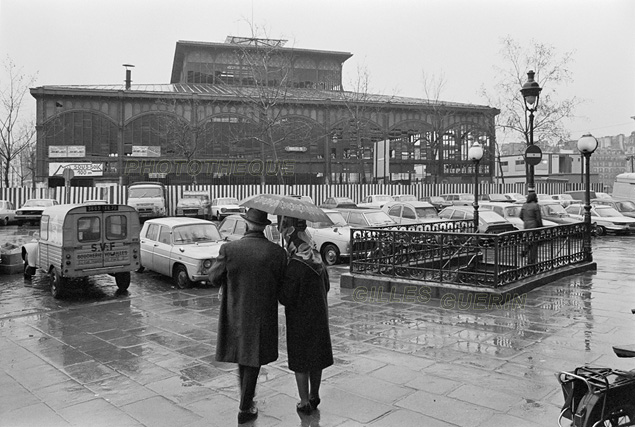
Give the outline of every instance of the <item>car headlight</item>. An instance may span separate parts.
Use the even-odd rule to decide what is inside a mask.
[[[207,269],[211,267],[213,262],[211,262],[213,261],[208,259],[203,262],[203,267]]]
[[[21,211],[16,211],[17,216],[18,215],[22,215],[24,213]]]

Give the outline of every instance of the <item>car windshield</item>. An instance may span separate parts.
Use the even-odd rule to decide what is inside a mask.
[[[162,197],[162,191],[160,188],[150,187],[137,187],[135,188],[130,188],[129,193],[129,198],[147,198]]]
[[[217,241],[222,240],[217,228],[214,224],[205,224],[197,223],[195,224],[189,224],[175,227],[173,231],[174,243],[177,244],[190,244],[208,241]]]
[[[437,212],[436,209],[428,207],[418,207],[420,208],[416,208],[416,214],[418,218],[438,218]]]
[[[370,213],[366,213],[365,216],[369,224],[373,226],[394,224],[396,222],[389,217],[386,212],[372,212]]]
[[[622,217],[623,215],[613,208],[608,206],[604,207],[596,207],[595,209],[599,217]]]
[[[308,222],[308,225],[313,228],[327,228],[335,226],[348,226],[344,218],[341,213],[337,212],[330,212],[326,214],[331,220],[334,223],[332,224],[325,222]]]
[[[518,218],[520,215],[521,207],[519,206],[513,206],[511,207],[507,207],[504,209],[506,218],[507,217],[513,217]]]
[[[238,205],[238,200],[235,198],[220,198],[222,199],[218,199],[217,204],[220,205]]]
[[[616,202],[616,206],[618,211],[623,212],[635,212],[635,203],[629,201],[626,201],[622,202]]]
[[[53,201],[51,200],[29,200],[22,206],[25,207],[46,207],[53,206]]]

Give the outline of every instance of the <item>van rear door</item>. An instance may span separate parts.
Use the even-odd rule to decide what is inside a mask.
[[[77,244],[73,250],[76,261],[73,265],[76,265],[79,270],[86,270],[104,267],[103,249],[104,250],[102,242],[103,238],[103,215],[101,211],[93,209],[100,206],[95,205],[93,206],[86,206],[86,212],[77,212],[67,216],[66,221],[69,227],[65,227],[66,231],[77,235],[75,237]]]
[[[103,212],[103,224],[104,233],[103,237],[104,255],[104,267],[125,266],[131,265],[134,261],[132,257],[133,253],[132,241],[131,212]]]

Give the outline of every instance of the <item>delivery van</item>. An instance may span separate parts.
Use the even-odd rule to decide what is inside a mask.
[[[35,241],[25,244],[22,248],[22,257],[24,264],[24,277],[28,280],[39,270],[49,276],[53,298],[60,298],[69,279],[78,278],[101,274],[108,274],[114,276],[118,289],[122,291],[128,289],[130,282],[130,272],[140,267],[140,223],[137,211],[131,206],[112,204],[76,205],[65,204],[46,208],[43,212],[38,236]]]
[[[613,190],[611,194],[613,198],[618,199],[625,199],[635,201],[635,173],[623,173],[617,175],[614,182],[613,186]]]
[[[167,196],[167,191],[164,184],[157,182],[136,182],[128,186],[128,191],[127,204],[138,211],[140,219],[144,220],[154,218],[164,217],[168,215]]]

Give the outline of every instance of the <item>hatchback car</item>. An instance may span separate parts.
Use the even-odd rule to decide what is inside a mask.
[[[623,215],[628,217],[635,218],[635,202],[627,200],[618,200],[611,198],[598,198],[590,200],[593,205],[604,205],[612,207],[616,210]]]
[[[13,203],[10,201],[4,200],[0,200],[0,225],[6,226],[10,223],[14,222],[15,218],[15,211]]]
[[[45,208],[60,204],[54,199],[30,199],[19,209],[15,212],[15,219],[19,225],[21,225],[27,222],[35,223],[39,223]]]
[[[173,278],[175,286],[179,288],[187,288],[195,282],[207,282],[209,272],[219,252],[220,247],[224,242],[215,224],[209,221],[195,218],[181,217],[168,217],[147,220],[144,224],[140,234],[141,268],[137,271],[150,270]]]
[[[524,229],[524,221],[520,218],[520,214],[523,204],[500,202],[484,202],[480,204],[481,209],[486,210],[491,210],[498,214],[513,224],[516,228],[520,230]],[[551,221],[543,219],[543,226],[552,226],[557,224]]]
[[[557,224],[563,225],[575,223],[579,223],[580,220],[571,216],[559,202],[554,200],[549,200],[551,201],[539,202],[543,224],[545,220],[551,221]]]
[[[610,206],[600,205],[591,206],[591,221],[595,226],[596,233],[599,235],[604,235],[610,232],[618,234],[622,233],[626,234],[631,232],[635,232],[635,219],[627,217],[621,214],[616,210]],[[572,217],[584,221],[585,210],[584,206],[580,204],[574,204],[565,209]]]
[[[227,241],[232,241],[241,239],[245,234],[247,230],[247,224],[245,219],[240,215],[235,214],[226,217],[219,225],[219,231],[223,239]],[[277,228],[277,217],[273,215],[268,215],[268,219],[273,223],[266,226],[264,232],[267,239],[277,244],[281,244],[280,234]]]
[[[343,216],[347,224],[353,227],[370,227],[394,225],[398,224],[385,212],[378,209],[337,209]]]
[[[246,209],[243,207],[239,206],[239,201],[235,198],[229,197],[224,198],[217,198],[212,200],[211,204],[210,211],[212,218],[221,221],[223,218],[233,214],[245,213]]]
[[[330,197],[325,199],[323,203],[318,206],[321,208],[326,209],[349,208],[357,208],[357,204],[351,199],[346,197]]]
[[[333,265],[341,261],[341,258],[346,258],[350,257],[351,248],[350,247],[350,227],[346,222],[341,212],[336,210],[324,209],[324,211],[331,220],[332,224],[324,222],[315,222],[307,221],[307,230],[321,254],[323,260],[326,265]]]
[[[382,210],[388,214],[396,223],[401,224],[423,223],[430,222],[437,222],[441,221],[435,208],[432,204],[426,202],[412,201],[407,202],[392,202],[385,204]]]
[[[478,231],[482,233],[496,234],[504,232],[513,231],[518,229],[510,222],[496,213],[490,210],[481,210],[479,213],[479,224]],[[444,209],[439,213],[439,217],[448,220],[474,220],[474,209],[470,206],[453,206]]]

